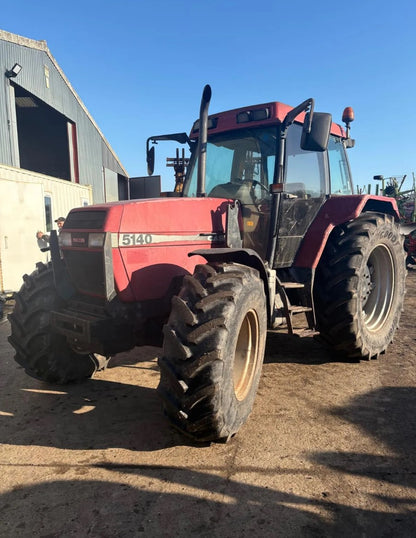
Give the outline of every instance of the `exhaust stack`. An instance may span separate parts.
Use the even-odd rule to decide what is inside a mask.
[[[208,120],[208,109],[212,93],[210,85],[206,85],[203,91],[200,108],[199,125],[198,157],[197,193],[197,197],[204,197],[206,194],[205,190],[206,182],[206,156],[207,142]]]

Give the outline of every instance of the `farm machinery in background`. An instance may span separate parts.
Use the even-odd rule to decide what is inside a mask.
[[[372,178],[378,182],[374,191],[376,195],[380,194],[384,196],[396,198],[396,200],[400,216],[402,233],[405,235],[404,247],[407,254],[406,263],[408,267],[416,266],[416,181],[415,174],[412,173],[412,189],[401,190],[408,175],[385,177],[382,175],[376,175]],[[363,188],[357,188],[357,192],[371,194],[371,183],[368,186]]]

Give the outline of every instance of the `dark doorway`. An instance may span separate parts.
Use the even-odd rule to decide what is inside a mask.
[[[71,181],[71,174],[68,132],[68,122],[67,118],[39,99],[19,86],[15,85],[15,97],[18,139],[20,159],[20,167],[29,170]]]

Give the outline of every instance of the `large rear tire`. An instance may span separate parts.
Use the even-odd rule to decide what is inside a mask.
[[[28,374],[38,379],[49,382],[62,384],[91,377],[98,368],[98,362],[92,354],[80,355],[71,349],[63,336],[53,333],[50,326],[50,312],[61,307],[62,303],[54,287],[52,267],[38,262],[37,268],[32,274],[24,276],[24,283],[19,291],[15,295],[15,306],[13,312],[9,317],[11,328],[11,334],[9,341],[16,351],[15,358],[16,362],[25,368]]]
[[[175,427],[197,441],[227,440],[238,431],[247,419],[252,409],[259,380],[264,354],[267,329],[267,313],[264,286],[257,271],[248,267],[232,263],[215,265],[197,265],[194,275],[185,277],[181,293],[172,300],[172,310],[167,324],[164,328],[163,356],[159,360],[161,375],[158,390],[163,399],[165,412]]]
[[[356,219],[335,228],[329,239],[317,269],[314,294],[317,323],[321,338],[335,350],[348,358],[376,358],[387,349],[399,324],[405,292],[405,255],[403,247],[403,239],[392,216],[378,213],[365,213]]]

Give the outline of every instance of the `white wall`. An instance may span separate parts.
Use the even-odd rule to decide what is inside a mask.
[[[106,202],[118,201],[119,197],[118,196],[118,178],[117,173],[116,173],[106,168],[105,167],[104,172],[105,199]]]
[[[50,194],[52,201],[52,216],[53,220],[61,216],[65,217],[72,208],[82,206],[85,202],[92,203],[92,187],[84,186],[19,169],[0,165],[0,291],[17,291],[22,283],[22,275],[26,273],[30,274],[35,268],[36,261],[47,261],[49,255],[40,251],[35,233],[39,230],[46,232],[44,201],[45,194]]]

